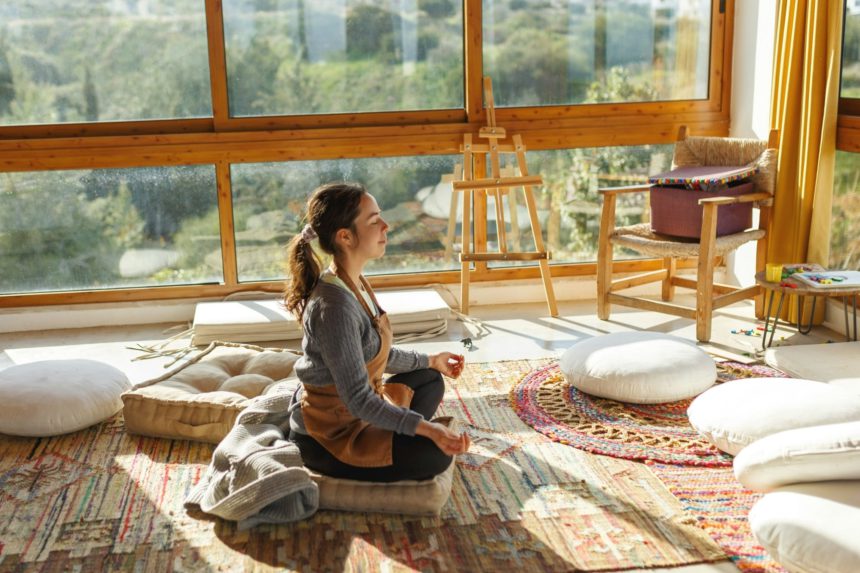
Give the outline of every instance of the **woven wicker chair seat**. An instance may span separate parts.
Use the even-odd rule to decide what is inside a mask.
[[[699,252],[699,242],[694,240],[687,242],[681,239],[658,234],[652,231],[649,223],[616,228],[610,236],[611,243],[632,249],[642,254],[663,257],[688,257],[697,256]],[[717,237],[714,249],[717,256],[725,255],[747,242],[760,239],[765,236],[765,230],[751,229],[743,232]]]

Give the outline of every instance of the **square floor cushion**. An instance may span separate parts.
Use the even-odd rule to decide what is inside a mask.
[[[33,437],[53,436],[81,430],[102,421],[116,413],[122,408],[121,394],[132,387],[127,376],[117,368],[98,361],[81,359],[66,360],[45,360],[13,366],[0,372],[0,403],[2,407],[0,418],[0,433],[11,435]]]
[[[731,381],[709,389],[692,401],[687,411],[690,423],[700,434],[722,451],[735,455],[755,441],[778,432],[799,428],[856,421],[860,421],[860,396],[825,383],[807,380],[783,378],[752,378]]]
[[[219,443],[229,431],[239,413],[256,397],[279,389],[294,389],[298,384],[293,367],[298,355],[287,350],[262,348],[255,346],[215,341],[190,361],[157,378],[138,384],[133,389],[122,394],[123,412],[128,432],[156,437],[187,439],[212,443]]]
[[[407,480],[384,483],[341,479],[322,475],[309,470],[309,474],[319,489],[319,509],[347,511],[436,516],[440,514],[451,493],[456,462],[453,461],[445,471],[427,480]],[[462,427],[456,419],[447,416],[433,419],[447,426],[455,432],[463,432]]]
[[[799,484],[782,487],[763,496],[753,507],[749,515],[749,524],[757,540],[776,561],[791,573],[857,573],[860,569],[860,536],[857,531],[860,520],[860,481],[833,481]]]
[[[742,450],[733,461],[734,474],[746,488],[761,491],[769,491],[784,485],[810,482],[860,479],[860,421],[835,424],[826,424],[793,429],[775,433],[753,442]]]

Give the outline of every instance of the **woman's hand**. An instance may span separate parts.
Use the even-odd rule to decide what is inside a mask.
[[[465,453],[470,447],[470,439],[467,433],[457,434],[444,425],[439,423],[422,420],[419,424],[416,430],[416,434],[431,439],[442,452],[450,456]]]
[[[459,355],[448,352],[439,352],[441,353],[429,355],[429,367],[434,369],[451,378],[456,378],[460,376],[465,362],[463,355]]]

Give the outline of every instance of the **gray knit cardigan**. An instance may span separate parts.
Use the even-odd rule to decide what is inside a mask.
[[[286,385],[275,392],[258,397],[240,413],[232,429],[215,449],[211,462],[202,478],[190,493],[185,502],[185,508],[198,508],[206,513],[237,522],[240,530],[264,523],[284,523],[304,519],[314,514],[320,504],[318,487],[304,467],[298,446],[287,439],[289,430],[289,408],[293,389]]]

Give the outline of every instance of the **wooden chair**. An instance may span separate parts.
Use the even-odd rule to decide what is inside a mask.
[[[766,245],[775,181],[778,132],[772,131],[767,142],[757,140],[708,137],[688,137],[682,125],[675,145],[673,168],[696,165],[738,166],[758,163],[759,171],[753,178],[754,192],[731,197],[711,196],[698,200],[703,209],[700,241],[683,240],[654,233],[648,223],[622,227],[615,226],[616,198],[621,193],[649,191],[652,185],[644,185],[599,189],[603,202],[598,243],[597,290],[599,319],[608,320],[612,303],[694,319],[696,323],[696,334],[699,341],[706,342],[710,340],[713,310],[761,294],[758,285],[744,288],[713,282],[715,261],[749,241],[757,241],[756,271],[763,270],[765,265]],[[718,206],[751,202],[759,209],[759,227],[724,236],[716,236]],[[613,279],[613,248],[616,244],[645,255],[663,259],[662,269]],[[623,289],[658,281],[662,282],[662,300],[619,294]],[[691,257],[698,257],[696,280],[677,276],[677,260]],[[675,286],[696,290],[696,306],[692,307],[673,303]],[[761,316],[762,296],[756,300],[756,313]]]

